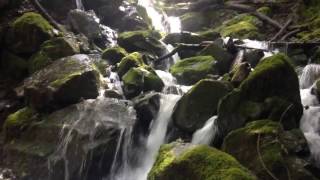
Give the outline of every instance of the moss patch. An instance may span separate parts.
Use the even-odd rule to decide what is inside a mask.
[[[6,37],[6,41],[12,51],[19,53],[32,53],[38,50],[41,44],[45,41],[49,39],[53,36],[53,27],[39,14],[33,12],[29,12],[24,14],[15,21],[14,21],[9,30],[8,36]]]
[[[240,180],[252,180],[257,179],[252,174],[232,157],[231,156],[216,149],[208,147],[203,145],[195,146],[189,145],[189,147],[175,147],[170,145],[166,145],[161,147],[160,153],[154,166],[150,172],[148,176],[148,180],[162,179],[165,180],[173,179],[180,180],[190,180],[194,179],[211,180],[217,179]]]
[[[125,49],[124,49],[120,47],[112,47],[114,48],[109,48],[103,51],[102,55],[102,59],[104,59],[108,61],[111,65],[114,65],[118,63],[123,58],[128,55],[128,54]]]
[[[178,82],[187,85],[191,85],[204,78],[209,74],[216,74],[217,70],[215,69],[216,65],[216,60],[211,56],[197,56],[195,57],[194,57],[183,59],[175,64],[170,68],[170,73],[171,73],[177,78]]]
[[[34,116],[36,115],[36,111],[29,107],[25,107],[12,114],[8,116],[4,123],[3,127],[6,137],[7,140],[11,138],[19,136],[19,135],[29,124],[35,120]]]
[[[136,52],[135,52],[133,53],[132,53],[123,58],[117,66],[117,71],[120,77],[121,77],[128,72],[131,68],[136,67],[141,67],[145,65],[144,61],[143,63],[142,55],[140,53]]]
[[[220,32],[222,36],[226,37],[230,37],[244,39],[261,39],[261,35],[259,32],[259,27],[263,24],[260,20],[253,16],[246,14],[241,14],[228,21],[227,21],[219,27],[216,28],[216,31]]]

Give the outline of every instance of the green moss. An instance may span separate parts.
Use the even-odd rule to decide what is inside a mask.
[[[103,59],[107,60],[110,64],[114,65],[119,62],[120,62],[121,59],[128,55],[128,54],[125,49],[124,49],[120,47],[112,47],[114,48],[109,48],[103,51],[102,54],[102,59]]]
[[[55,88],[59,88],[60,86],[64,84],[68,81],[72,79],[77,76],[79,76],[83,73],[79,72],[73,72],[69,74],[66,74],[62,77],[50,83],[50,86]]]
[[[164,46],[160,43],[159,38],[160,40],[161,36],[157,31],[131,31],[127,32],[120,33],[118,39],[118,44],[129,52],[140,51],[145,51],[156,54],[160,56],[164,49]]]
[[[258,29],[257,27],[250,23],[245,21],[242,21],[236,24],[225,27],[222,31],[222,36],[227,37],[240,37],[243,39],[251,39],[255,38],[259,36]]]
[[[277,96],[290,101],[297,103],[301,102],[300,98],[298,77],[288,57],[283,54],[278,54],[264,59],[259,63],[255,69],[249,76],[240,86],[241,90],[247,98],[258,102],[268,97]]]
[[[49,39],[53,36],[53,28],[46,19],[45,19],[39,14],[33,12],[29,12],[24,14],[15,21],[14,21],[9,30],[8,37],[7,35],[6,40],[12,50],[19,53],[32,53],[38,50],[41,44],[45,41]]]
[[[320,3],[317,1],[307,1],[305,2],[300,7],[300,14],[302,14],[302,15],[299,21],[300,22],[300,26],[303,27],[304,31],[297,34],[297,37],[302,41],[319,41],[320,39],[320,12],[319,14]]]
[[[160,92],[164,86],[164,85],[163,81],[159,78],[152,68],[148,67],[140,67],[136,68],[132,68],[122,77],[124,85],[124,92],[127,98],[131,98],[138,95],[143,91],[150,91],[152,90]]]
[[[219,46],[215,44],[212,44],[208,46],[201,51],[199,53],[200,56],[210,56],[214,57],[217,61],[217,69],[219,74],[222,75],[228,72],[233,61],[233,56],[227,51]]]
[[[267,6],[263,7],[262,7],[258,9],[257,10],[257,11],[268,16],[270,16],[272,13],[272,9],[269,7],[265,7]]]
[[[177,78],[178,82],[188,85],[191,85],[204,78],[209,74],[215,74],[216,72],[215,66],[216,64],[216,60],[211,56],[197,56],[195,57],[194,57],[183,59],[175,64],[170,68],[170,73],[171,73]]]
[[[171,151],[173,147],[173,145],[171,144],[166,144],[162,145],[159,151],[158,156],[155,163],[153,163],[157,165],[153,167],[148,175],[148,180],[153,180],[153,177],[163,172],[174,160],[175,159],[174,152]]]
[[[189,147],[172,147],[166,145],[165,147],[161,148],[160,153],[154,166],[150,172],[148,176],[148,180],[162,179],[165,180],[173,179],[180,180],[190,180],[194,179],[209,180],[216,180],[220,179],[229,180],[252,180],[257,179],[250,172],[239,163],[231,156],[225,153],[213,148],[203,145],[194,146],[189,144]]]
[[[117,71],[120,77],[121,77],[131,69],[131,68],[136,67],[141,67],[145,65],[143,61],[141,53],[135,52],[133,53],[132,53],[123,58],[117,66]]]
[[[7,140],[13,137],[17,137],[23,130],[26,127],[32,122],[35,120],[34,116],[36,115],[36,111],[29,107],[25,107],[12,114],[8,116],[4,123],[3,127],[6,137]]]
[[[260,20],[253,16],[246,14],[241,14],[228,21],[227,21],[219,27],[215,29],[223,35],[221,36],[227,37],[227,36],[236,38],[245,39],[260,39],[261,37],[260,33],[259,32],[259,27],[263,25],[262,24]]]
[[[282,128],[280,124],[276,122],[269,120],[259,120],[247,124],[246,127],[233,131],[225,138],[223,146],[223,150],[232,155],[239,160],[239,162],[251,170],[257,175],[259,179],[266,179],[270,178],[269,171],[275,176],[280,179],[287,179],[287,166],[284,155],[285,151],[282,147],[282,145],[278,138],[281,132],[282,134]]]
[[[39,28],[40,28],[42,32],[49,32],[53,30],[53,28],[49,23],[49,22],[44,19],[40,14],[32,12],[29,12],[24,14],[15,21],[14,20],[13,27],[16,29],[22,30],[28,25],[35,25]]]
[[[29,72],[32,73],[45,67],[57,59],[60,58],[73,55],[80,52],[79,45],[75,42],[66,38],[60,37],[56,37],[58,38],[53,38],[50,40],[44,42],[41,46],[39,51],[30,58],[29,63]]]

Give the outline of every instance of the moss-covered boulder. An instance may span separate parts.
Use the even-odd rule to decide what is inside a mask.
[[[223,37],[230,37],[244,39],[260,39],[263,37],[262,36],[259,32],[259,27],[263,26],[262,25],[262,23],[257,17],[247,14],[241,14],[225,22],[220,26],[215,29],[219,32],[220,32]]]
[[[54,34],[53,32],[54,28],[39,14],[32,12],[28,12],[23,15],[13,22],[8,31],[6,37],[6,43],[11,50],[17,53],[33,53],[39,50],[41,44],[45,41],[50,39]]]
[[[299,128],[299,123],[303,110],[301,103],[298,77],[293,67],[290,63],[288,57],[282,54],[278,54],[264,59],[260,62],[252,73],[240,84],[239,89],[236,89],[222,99],[218,109],[218,115],[219,117],[216,122],[219,128],[219,132],[223,137],[229,133],[232,130],[242,127],[247,122],[257,119],[271,119],[275,121],[281,121],[281,122],[285,129]]]
[[[20,131],[21,135],[9,141],[2,146],[2,158],[1,165],[13,170],[18,179],[26,179],[41,180],[50,178],[54,180],[63,179],[68,175],[72,179],[81,179],[85,180],[96,179],[107,176],[110,171],[112,163],[117,151],[117,145],[121,135],[121,128],[130,128],[135,122],[135,112],[130,102],[116,99],[107,98],[102,100],[86,100],[79,103],[54,112],[50,114],[40,117],[41,121],[33,122],[29,122],[28,128]],[[71,140],[65,144],[65,138]],[[110,118],[113,121],[105,121]],[[67,163],[69,162],[79,162],[77,163]]]
[[[180,61],[173,65],[170,69],[170,74],[171,72],[174,77],[176,77],[178,82],[185,85],[191,85],[206,77],[209,74],[217,74],[218,72],[216,65],[217,64],[216,59],[211,56],[196,56],[194,57],[188,58],[180,60]]]
[[[226,50],[215,44],[211,44],[205,48],[200,52],[199,53],[200,56],[210,56],[214,57],[217,61],[217,69],[219,74],[222,75],[228,72],[229,72],[231,65],[233,61],[233,56]]]
[[[36,114],[37,115],[36,111],[29,107],[25,107],[8,116],[3,126],[3,130],[5,135],[6,141],[15,137],[19,137],[19,136],[23,130],[27,128],[31,123],[37,120]]]
[[[271,120],[261,120],[259,121],[255,121],[248,124],[243,128],[233,131],[225,138],[222,149],[226,152],[232,155],[241,163],[250,170],[257,175],[258,178],[262,180],[277,179],[290,179],[294,180],[305,179],[317,179],[304,167],[307,162],[297,156],[297,154],[302,154],[305,152],[299,152],[292,151],[292,147],[297,146],[295,147],[303,146],[307,147],[307,143],[301,131],[298,130],[294,131],[284,132],[280,124]]]
[[[128,72],[131,68],[136,67],[141,67],[145,66],[145,64],[142,58],[142,54],[138,53],[139,52],[134,52],[121,59],[121,60],[117,65],[117,72],[120,77],[121,77]]]
[[[130,31],[128,32],[124,32],[120,34],[119,35],[118,40],[118,44],[129,52],[138,51],[146,51],[150,53],[157,54],[155,55],[161,56],[164,51],[165,51],[165,47],[163,45],[159,40],[161,37],[158,32],[152,31]]]
[[[50,40],[44,42],[41,46],[39,51],[30,58],[29,63],[29,72],[32,73],[45,67],[49,64],[53,62],[55,60],[63,57],[70,56],[75,54],[80,53],[79,45],[78,44],[74,39],[62,37],[56,37],[58,38],[53,38]]]
[[[103,51],[102,54],[102,59],[108,60],[106,61],[110,63],[108,64],[115,65],[121,61],[121,59],[128,55],[128,54],[125,49],[124,49],[120,47],[112,47],[114,48],[109,48]]]
[[[45,68],[35,73],[29,78],[24,81],[22,86],[18,87],[16,90],[19,96],[24,95],[29,105],[34,108],[41,111],[48,111],[60,108],[77,102],[81,99],[97,98],[100,84],[100,74],[92,62],[92,59],[85,55],[75,55],[57,60]]]
[[[136,96],[145,91],[154,91],[161,92],[164,86],[164,84],[160,77],[158,76],[152,68],[148,67],[142,68],[144,67],[140,67],[136,68],[131,68],[122,78],[124,86],[123,87],[124,93],[127,98],[131,98]]]
[[[1,68],[2,74],[11,78],[15,79],[20,80],[28,76],[28,62],[24,59],[14,54],[7,51],[3,51],[1,55]]]
[[[196,145],[177,143],[173,143],[171,144],[167,144],[162,146],[160,150],[159,154],[155,163],[148,175],[148,180],[193,180],[197,179],[206,180],[220,179],[239,180],[256,180],[257,178],[239,163],[236,159],[229,155],[214,148],[208,146],[202,145]]]
[[[217,113],[217,109],[219,100],[232,90],[231,84],[224,82],[209,80],[201,80],[196,84],[179,100],[174,109],[172,117],[174,124],[179,128],[183,130],[191,133],[198,129],[202,127],[208,119]]]

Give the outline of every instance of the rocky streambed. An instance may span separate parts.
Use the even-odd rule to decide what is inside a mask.
[[[320,136],[319,131],[320,60],[319,51],[320,27],[318,22],[320,5],[319,1],[254,0],[240,1],[138,0],[90,0],[64,1],[36,0],[28,1],[18,0],[12,1],[0,0],[0,70],[0,179],[47,180],[157,180],[188,179],[192,180],[239,179],[286,180],[319,179]]]

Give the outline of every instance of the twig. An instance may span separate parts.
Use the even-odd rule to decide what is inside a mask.
[[[282,35],[286,30],[291,23],[292,23],[293,19],[292,16],[280,30],[270,41],[274,41]]]
[[[260,161],[263,167],[271,177],[275,180],[279,180],[267,167],[264,162],[261,155],[260,150],[260,138],[261,134],[259,132],[257,139],[257,151],[259,158]]]
[[[289,37],[294,35],[295,34],[299,33],[301,30],[300,29],[296,29],[292,31],[291,31],[284,35],[281,39],[281,41],[284,41],[289,38]]]
[[[62,32],[65,32],[65,30],[60,26],[58,22],[54,20],[51,16],[39,2],[38,0],[29,0],[34,7],[42,14],[42,16],[48,20],[50,24],[52,24],[53,27]]]

